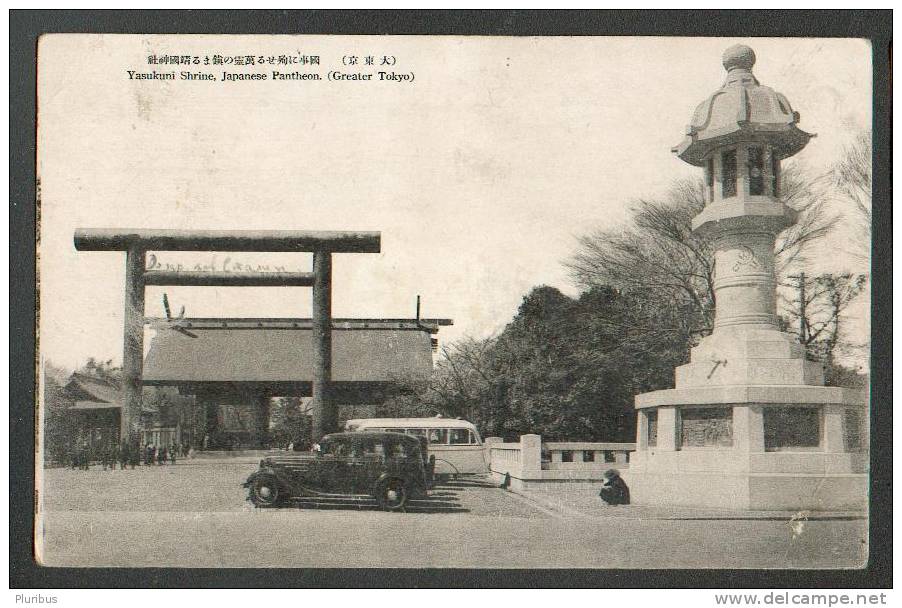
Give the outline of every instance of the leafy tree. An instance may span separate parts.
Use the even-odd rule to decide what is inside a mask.
[[[93,357],[89,357],[83,366],[81,366],[76,372],[86,375],[98,378],[117,384],[121,381],[121,375],[122,371],[120,367],[113,366],[111,359],[100,361]]]
[[[419,415],[441,414],[464,417],[474,422],[485,434],[514,439],[524,433],[538,433],[549,439],[628,441],[634,437],[633,395],[638,391],[662,387],[647,380],[657,374],[648,372],[652,359],[644,341],[617,333],[627,322],[620,318],[636,313],[634,303],[613,289],[596,287],[574,300],[553,287],[542,286],[534,289],[524,298],[516,316],[499,335],[483,340],[466,339],[444,348],[431,380],[405,386],[405,402],[420,408]]]

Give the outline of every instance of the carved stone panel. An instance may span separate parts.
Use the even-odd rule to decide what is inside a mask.
[[[646,413],[648,425],[647,430],[647,445],[651,447],[657,447],[658,423],[658,413],[654,409]]]
[[[711,408],[680,408],[680,427],[681,447],[729,447],[733,445],[732,430],[732,407],[715,407]]]
[[[763,413],[765,450],[790,450],[796,448],[814,448],[820,446],[821,440],[820,409],[815,407],[765,407]]]

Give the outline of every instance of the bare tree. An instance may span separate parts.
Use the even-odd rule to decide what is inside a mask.
[[[852,143],[844,148],[842,157],[825,176],[835,196],[851,213],[854,219],[855,233],[860,239],[859,246],[853,253],[859,260],[869,261],[870,251],[872,218],[871,214],[872,204],[872,139],[869,131],[859,133]]]
[[[432,374],[427,377],[398,377],[393,379],[396,388],[395,395],[380,409],[383,413],[397,416],[418,415],[429,416],[439,414],[450,417],[461,417],[471,420],[479,417],[478,412],[486,410],[485,404],[493,398],[498,380],[499,351],[497,338],[476,339],[471,337],[466,337],[448,345],[443,345]]]
[[[576,284],[585,289],[598,285],[609,285],[621,290],[654,294],[662,300],[681,308],[688,306],[697,311],[702,330],[709,330],[713,322],[714,300],[713,280],[714,260],[710,243],[692,232],[691,219],[704,209],[704,185],[700,180],[675,182],[664,200],[641,199],[634,204],[632,225],[616,229],[602,228],[578,237],[577,253],[564,262]]]
[[[842,320],[845,312],[852,302],[861,294],[867,283],[867,274],[833,274],[827,273],[815,276],[808,276],[803,272],[787,278],[794,288],[795,296],[787,301],[787,330],[797,335],[801,344],[805,346],[810,358],[823,361],[828,372],[835,367],[835,355],[840,341]]]
[[[775,269],[778,281],[788,273],[797,272],[807,263],[807,254],[811,245],[829,234],[837,225],[840,216],[828,210],[828,193],[820,186],[818,178],[809,178],[803,170],[795,163],[788,163],[781,172],[781,200],[798,213],[798,222],[779,234],[775,246]]]

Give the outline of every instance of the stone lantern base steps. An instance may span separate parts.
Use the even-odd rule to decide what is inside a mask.
[[[677,387],[723,386],[728,385],[795,385],[824,386],[823,364],[805,359],[803,347],[789,335],[771,328],[762,329],[738,326],[719,328],[692,350],[690,363],[675,368],[675,383]]]
[[[863,390],[838,387],[825,387],[822,365],[805,359],[803,347],[791,336],[772,327],[750,325],[720,326],[691,351],[691,362],[675,369],[675,388],[637,395],[637,450],[631,456],[627,479],[635,504],[754,510],[794,510],[836,511],[866,509],[868,492],[867,400]],[[805,431],[818,438],[817,444],[800,447],[766,445],[765,418],[774,409],[806,408],[816,412],[817,427]],[[695,413],[717,410],[720,416],[729,415],[729,437],[712,445],[693,445],[683,437],[682,418],[687,409]]]

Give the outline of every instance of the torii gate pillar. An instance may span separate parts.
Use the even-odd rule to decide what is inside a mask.
[[[331,383],[332,355],[331,326],[331,253],[318,251],[313,253],[313,289],[312,330],[314,345],[312,396],[313,400],[313,413],[312,436],[315,441],[324,435],[337,429],[337,411],[330,398],[329,391]]]
[[[123,395],[123,406],[120,417],[120,441],[129,440],[132,434],[137,432],[142,406],[144,322],[145,308],[145,285],[144,276],[146,261],[146,251],[135,246],[126,250],[126,268],[124,310],[122,385]]]

